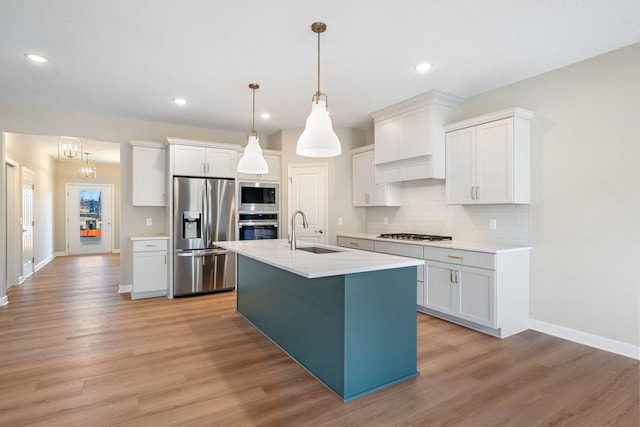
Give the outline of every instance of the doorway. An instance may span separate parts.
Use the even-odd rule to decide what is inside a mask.
[[[34,219],[33,215],[34,205],[34,199],[33,195],[34,191],[34,172],[26,167],[22,167],[22,215],[21,219],[22,229],[22,273],[20,279],[20,283],[34,273],[34,243],[33,239]]]
[[[19,182],[18,165],[10,161],[6,161],[5,186],[5,193],[6,197],[5,201],[6,241],[6,281],[5,290],[7,290],[12,286],[18,284],[20,279],[20,259],[18,255],[20,252],[20,220],[19,201],[18,197],[19,191]]]
[[[323,162],[318,164],[290,164],[288,171],[289,178],[288,203],[288,212],[287,219],[290,219],[294,211],[301,210],[305,213],[309,227],[304,230],[300,216],[297,217],[296,234],[300,240],[324,244],[328,243],[328,231],[327,227],[328,209],[328,164]]]
[[[113,185],[101,184],[78,184],[66,183],[66,218],[67,252],[71,255],[80,255],[104,253],[111,253],[113,248],[112,220],[113,216]]]

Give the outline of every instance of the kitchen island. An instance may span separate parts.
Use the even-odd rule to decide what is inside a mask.
[[[345,402],[418,375],[416,337],[416,267],[423,264],[422,260],[366,252],[324,245],[315,245],[322,253],[307,252],[303,246],[292,252],[285,240],[224,241],[215,243],[238,254],[237,273],[237,312],[293,359],[342,398]]]

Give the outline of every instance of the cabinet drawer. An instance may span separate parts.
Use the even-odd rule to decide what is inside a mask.
[[[374,242],[371,240],[354,238],[344,237],[339,236],[337,240],[338,246],[364,250],[373,251],[374,249]]]
[[[423,259],[423,246],[409,244],[389,242],[375,241],[374,247],[376,252],[409,257]]]
[[[480,268],[492,270],[496,270],[496,255],[491,253],[478,252],[472,251],[430,247],[424,247],[424,258],[431,260]]]
[[[138,252],[161,251],[166,251],[168,247],[168,243],[166,239],[152,239],[148,240],[139,240],[133,241],[133,252]]]

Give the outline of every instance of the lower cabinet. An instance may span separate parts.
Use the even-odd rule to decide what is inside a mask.
[[[450,315],[492,328],[496,328],[495,303],[495,271],[487,270],[459,265],[428,261],[425,264],[427,284],[423,299],[423,306]]]
[[[529,319],[529,248],[491,253],[454,249],[425,247],[424,284],[418,283],[418,310],[498,337],[504,338],[528,329]]]
[[[357,238],[346,236],[338,236],[338,246],[354,248],[415,258],[425,259],[425,265],[417,269],[417,283],[416,288],[417,310],[497,337],[504,338],[528,329],[529,325],[529,260],[530,248],[520,248],[502,249],[489,252],[396,242]]]
[[[168,238],[132,238],[133,244],[133,280],[131,298],[135,299],[162,296],[167,295],[168,285],[167,272]]]

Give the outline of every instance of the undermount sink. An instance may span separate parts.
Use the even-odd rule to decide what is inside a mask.
[[[311,246],[312,247],[299,247],[295,249],[305,251],[307,252],[319,254],[323,254],[341,252],[343,251],[337,250],[336,250],[327,248]]]

